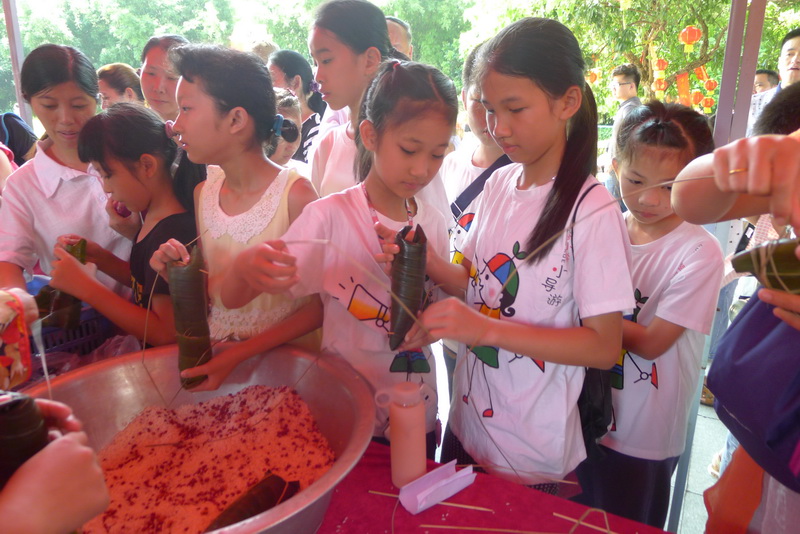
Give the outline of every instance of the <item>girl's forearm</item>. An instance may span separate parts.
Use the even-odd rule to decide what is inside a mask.
[[[650,324],[646,326],[627,320],[623,320],[623,348],[647,360],[654,360],[666,352],[678,339],[685,330],[685,328],[656,317]]]
[[[544,327],[510,321],[487,318],[488,324],[485,333],[477,338],[481,345],[496,346],[517,354],[558,364],[587,366],[602,369],[610,369],[618,359],[621,350],[622,330],[622,314],[618,312],[585,319],[583,326],[564,328]]]
[[[126,285],[130,284],[131,278],[130,264],[116,256],[108,250],[102,249],[103,253],[98,255],[95,259],[96,263],[98,269],[121,284]]]
[[[172,309],[169,295],[154,295],[150,311],[135,304],[121,297],[98,282],[92,292],[85,296],[83,300],[127,333],[133,335],[138,339],[155,346],[175,343],[176,336],[173,318],[165,318],[165,314],[172,313]],[[156,306],[157,301],[160,305]]]
[[[298,309],[288,317],[264,331],[246,340],[237,343],[217,356],[228,359],[231,363],[237,364],[254,356],[296,339],[321,327],[323,320],[323,307],[318,295],[313,295],[310,301]]]
[[[26,290],[26,284],[22,268],[15,264],[8,262],[0,261],[0,288],[17,288]]]
[[[426,269],[428,275],[434,283],[451,296],[459,297],[463,299],[467,286],[469,278],[469,270],[468,266],[451,263],[437,255],[431,254],[428,258]]]

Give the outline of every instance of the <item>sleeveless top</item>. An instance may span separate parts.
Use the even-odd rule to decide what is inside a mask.
[[[260,199],[248,211],[232,216],[224,213],[220,206],[219,195],[225,176],[221,168],[209,165],[207,181],[200,193],[198,204],[198,229],[202,240],[205,259],[209,274],[208,289],[211,306],[209,324],[212,340],[228,339],[239,340],[250,338],[285,318],[302,305],[306,300],[295,300],[283,294],[275,295],[263,293],[246,305],[237,309],[228,309],[222,304],[220,295],[222,280],[233,262],[240,252],[256,244],[280,238],[289,227],[288,197],[290,189],[298,179],[305,179],[294,170],[283,169],[267,188]]]

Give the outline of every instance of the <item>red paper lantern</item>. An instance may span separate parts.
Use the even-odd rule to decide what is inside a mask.
[[[654,65],[654,70],[659,71],[664,71],[668,68],[669,62],[662,58],[658,58],[655,62]]]
[[[691,100],[694,105],[698,105],[702,102],[704,98],[704,94],[702,93],[703,92],[698,90],[691,93]]]
[[[705,97],[702,102],[703,109],[706,114],[710,114],[712,111],[712,109],[716,102],[714,98],[710,97]]]
[[[709,93],[713,93],[713,92],[718,86],[718,82],[713,79],[709,79],[704,82],[704,86],[707,92]]]
[[[663,79],[656,79],[653,83],[653,89],[657,91],[662,91],[662,92],[666,90],[668,86],[668,84],[666,80],[662,78]]]
[[[598,77],[597,73],[593,71],[589,71],[589,72],[586,78],[589,84],[595,84],[598,78]]]
[[[693,52],[693,45],[700,40],[702,36],[702,32],[699,28],[690,25],[683,29],[680,34],[679,38],[682,43],[684,43],[684,49],[685,53]]]

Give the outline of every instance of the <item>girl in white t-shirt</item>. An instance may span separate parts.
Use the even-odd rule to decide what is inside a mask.
[[[453,298],[431,305],[422,316],[422,328],[406,338],[413,344],[420,335],[452,339],[461,343],[455,371],[453,401],[441,459],[476,463],[493,474],[547,491],[556,491],[556,482],[574,469],[586,456],[577,405],[586,367],[610,368],[621,350],[622,314],[632,308],[627,239],[621,215],[607,192],[591,174],[596,165],[596,110],[594,98],[584,79],[584,59],[574,35],[558,21],[528,17],[509,26],[484,45],[478,57],[476,74],[491,134],[514,163],[493,173],[479,200],[463,251],[462,265],[429,260],[428,275],[453,293],[466,292],[466,302]],[[571,231],[562,232],[577,211],[578,224]]]
[[[291,170],[279,166],[266,157],[263,146],[282,134],[292,141],[299,136],[298,126],[276,113],[275,95],[266,66],[256,55],[210,45],[185,45],[172,49],[172,57],[180,77],[177,87],[178,115],[172,129],[191,162],[210,165],[208,179],[197,186],[194,193],[198,232],[208,272],[208,292],[210,300],[209,328],[213,339],[246,340],[219,354],[206,364],[184,371],[183,378],[207,375],[208,379],[195,390],[216,389],[238,362],[262,351],[298,338],[309,330],[306,326],[316,324],[321,308],[318,301],[301,302],[282,295],[262,295],[245,308],[229,309],[220,299],[221,284],[239,252],[254,244],[280,237],[316,195],[309,181]],[[160,246],[151,259],[151,267],[164,276],[167,261],[189,258],[185,245],[172,239]],[[301,342],[315,349],[314,340],[308,339]]]
[[[353,168],[357,150],[355,140],[357,134],[359,113],[362,99],[382,61],[390,57],[391,46],[384,15],[380,8],[365,0],[332,0],[322,5],[317,11],[309,37],[309,51],[316,67],[315,76],[322,98],[333,111],[348,109],[351,120],[322,134],[311,160],[311,180],[321,197],[353,186]]]
[[[671,478],[685,444],[688,416],[701,371],[701,358],[705,335],[710,332],[723,271],[722,252],[715,238],[701,227],[687,223],[674,213],[670,200],[671,185],[659,185],[673,181],[690,160],[713,151],[713,140],[706,118],[686,106],[653,101],[630,112],[620,125],[613,167],[619,177],[623,199],[629,211],[625,215],[632,251],[632,275],[636,308],[623,324],[623,351],[612,371],[614,417],[610,431],[601,442],[603,454],[590,457],[577,470],[584,494],[578,499],[586,504],[662,529],[668,511]]]
[[[428,454],[431,459],[435,449],[436,401],[436,368],[427,343],[394,351],[389,346],[391,297],[389,293],[390,280],[374,256],[381,253],[383,240],[376,232],[376,225],[385,226],[393,241],[395,232],[408,225],[423,228],[428,240],[427,254],[448,261],[445,219],[436,210],[417,198],[416,193],[431,181],[441,165],[457,115],[457,99],[453,83],[432,66],[393,60],[383,65],[365,97],[365,118],[359,126],[360,138],[358,175],[361,183],[312,203],[292,225],[280,242],[253,247],[240,255],[223,288],[223,299],[227,306],[238,306],[264,291],[272,292],[284,285],[291,286],[290,293],[296,297],[318,294],[324,306],[322,349],[342,356],[364,375],[375,390],[409,380],[422,384],[427,397]],[[378,408],[373,435],[383,439],[388,423],[388,411]],[[275,279],[276,260],[297,270],[282,274],[299,275],[285,280]]]

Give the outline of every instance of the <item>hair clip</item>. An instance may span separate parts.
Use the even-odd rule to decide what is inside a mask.
[[[170,120],[166,120],[164,125],[165,127],[165,132],[168,138],[172,139],[176,134],[174,131],[174,121]]]
[[[276,114],[273,126],[273,131],[277,137],[281,137],[281,131],[283,127],[284,117],[280,113]]]
[[[393,59],[389,61],[391,62],[393,71],[396,71],[397,68],[400,64],[400,60],[396,59]]]
[[[319,93],[320,87],[319,83],[314,79],[312,79],[308,84],[308,88],[310,92],[312,92]]]

